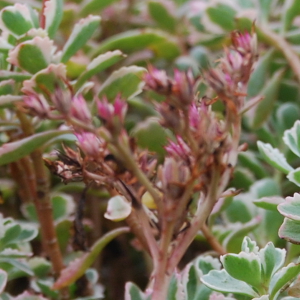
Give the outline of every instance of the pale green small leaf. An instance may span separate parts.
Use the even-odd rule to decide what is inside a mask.
[[[275,248],[273,243],[269,242],[266,246],[259,251],[259,255],[261,260],[262,269],[262,273],[263,283],[264,281],[267,285],[274,274],[276,272],[284,265],[286,253],[286,250],[284,249]]]
[[[0,269],[0,294],[4,291],[7,281],[7,274],[4,270]]]
[[[91,15],[86,18],[81,20],[75,25],[73,30],[62,51],[62,53],[61,62],[65,63],[80,49],[81,49],[92,36],[97,28],[100,26],[100,22],[101,18],[98,16],[93,16]]]
[[[257,104],[253,109],[249,110],[250,122],[253,129],[257,129],[262,126],[264,122],[266,122],[270,115],[275,102],[277,98],[280,84],[283,75],[285,70],[281,69],[274,73],[270,80],[267,81],[264,87],[259,93],[265,98]]]
[[[284,216],[295,221],[299,221],[300,223],[300,194],[298,193],[293,193],[295,194],[291,197],[286,197],[285,201],[278,206],[278,211]]]
[[[206,12],[211,21],[220,26],[222,29],[230,31],[234,30],[236,25],[235,24],[235,20],[236,12],[232,5],[231,6],[220,2],[211,6],[206,9]]]
[[[51,270],[51,263],[46,259],[42,257],[38,257],[36,256],[28,260],[28,264],[31,270],[34,272],[35,276],[40,277],[40,278],[43,277],[47,276]]]
[[[287,1],[284,1],[283,4],[283,10],[281,14],[281,20],[282,24],[280,27],[282,30],[284,32],[289,29],[289,28],[292,24],[293,21],[296,16],[300,15],[300,8],[298,0],[291,0]]]
[[[34,276],[34,274],[32,270],[29,267],[27,263],[14,259],[7,259],[1,258],[0,260],[1,262],[9,264],[16,268],[18,270],[23,272],[27,275]]]
[[[106,96],[110,102],[114,101],[114,100],[118,94],[125,99],[132,98],[141,92],[144,85],[143,78],[143,74],[147,71],[144,68],[136,66],[131,66],[129,67],[123,67],[118,70],[113,72],[102,85],[98,93],[98,97]],[[116,90],[116,86],[118,87]]]
[[[89,79],[94,75],[101,72],[114,64],[126,56],[121,52],[122,51],[116,50],[114,51],[110,51],[104,54],[100,55],[93,59],[91,63],[89,63],[85,71],[80,75],[75,84],[75,89],[77,90]]]
[[[290,263],[288,266],[284,267],[277,272],[272,278],[269,287],[269,296],[270,300],[276,299],[281,289],[282,288],[293,279],[297,276],[300,270],[300,264],[298,264]]]
[[[236,279],[232,277],[223,269],[224,270],[219,271],[215,270],[210,271],[208,274],[201,277],[201,281],[207,286],[212,289],[221,292],[239,294],[251,297],[251,298],[260,296],[249,286],[249,285],[242,281]]]
[[[27,79],[30,79],[31,77],[31,75],[25,73],[21,73],[12,71],[0,70],[0,81],[11,79],[15,80],[17,82],[21,82]]]
[[[252,252],[249,253],[245,252],[241,252],[238,254],[228,254],[221,257],[221,261],[225,269],[229,275],[238,280],[240,280],[254,287],[259,290],[261,286],[261,268],[260,259],[258,255]]]
[[[298,156],[300,157],[300,120],[297,120],[294,124],[294,126],[290,129],[285,131],[284,133],[283,140],[286,145],[290,148],[290,150]]]
[[[147,49],[153,52],[155,56],[164,58],[169,59],[173,59],[180,55],[180,50],[178,46],[178,42],[175,37],[162,31],[153,29],[137,29],[135,30],[130,30],[113,36],[105,40],[101,43],[99,47],[94,50],[93,56],[106,52],[110,50],[114,50],[118,49],[124,53],[127,54],[142,50],[146,50]]]
[[[98,13],[106,7],[110,5],[117,0],[100,0],[102,1],[96,0],[83,0],[80,6],[79,13],[81,14],[79,15],[84,17],[90,14],[93,14]]]
[[[45,2],[44,17],[45,15],[45,28],[47,31],[50,38],[54,38],[56,32],[59,27],[60,24],[63,16],[63,0],[49,0]]]
[[[82,276],[95,260],[104,247],[112,240],[119,235],[125,233],[129,232],[129,227],[122,227],[109,232],[101,238],[94,244],[89,252],[87,252],[80,257],[71,262],[68,267],[65,268],[61,273],[59,277],[53,286],[53,289],[60,289],[64,287],[68,286]]]
[[[169,9],[164,6],[163,2],[157,1],[149,1],[148,3],[148,7],[149,13],[153,20],[158,24],[159,28],[167,30],[171,32],[175,31],[177,21],[176,20],[174,16],[170,14]]]
[[[241,249],[243,249],[241,250],[248,253],[252,252],[256,254],[260,253],[259,252],[259,247],[257,245],[256,241],[252,240],[247,236],[245,236],[245,238],[243,240]]]
[[[125,286],[125,299],[128,300],[145,300],[147,299],[143,292],[139,289],[139,287],[135,285],[135,284],[131,282],[127,282]]]
[[[40,147],[50,139],[63,134],[71,132],[68,130],[52,130],[36,134],[18,141],[7,143],[0,147],[0,165],[8,164],[17,160],[29,154],[36,149]]]
[[[253,203],[258,207],[260,207],[268,210],[277,211],[277,206],[285,201],[284,200],[282,197],[277,196],[273,196],[271,197],[265,197],[255,200],[253,200]]]
[[[288,179],[295,184],[299,186],[300,186],[300,168],[298,168],[290,172],[289,173],[287,176]]]
[[[287,174],[294,169],[287,163],[286,159],[282,153],[276,148],[274,148],[268,143],[264,143],[258,140],[257,144],[259,151],[262,156],[264,160],[274,167]]]
[[[280,238],[283,238],[289,242],[292,243],[299,245],[300,243],[300,223],[299,221],[295,221],[287,218],[284,218],[284,221],[280,227],[279,230],[278,234]]]

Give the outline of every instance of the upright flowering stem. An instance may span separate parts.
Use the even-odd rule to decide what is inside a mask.
[[[43,244],[46,248],[47,255],[49,256],[53,266],[54,274],[59,275],[61,271],[64,267],[63,262],[62,255],[59,247],[55,229],[52,211],[52,206],[50,197],[49,184],[49,178],[48,178],[42,155],[42,151],[39,149],[37,149],[31,153],[31,157],[33,165],[34,166],[29,168],[35,173],[30,176],[35,176],[35,187],[31,183],[31,179],[30,177],[28,185],[31,186],[31,191],[33,195],[33,201],[36,208],[37,213],[41,228],[41,232],[42,236]],[[34,133],[32,125],[29,120],[24,114],[17,110],[17,115],[20,121],[23,130],[26,136],[30,136]]]
[[[40,13],[40,27],[44,29],[45,27],[45,17],[44,13],[46,2],[50,0],[43,0],[42,3],[42,7]]]

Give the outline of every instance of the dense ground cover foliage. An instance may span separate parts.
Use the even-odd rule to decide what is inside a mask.
[[[244,1],[240,0],[193,1],[181,0],[167,1],[83,0],[66,1],[60,0],[26,1],[22,4],[7,0],[0,2],[0,114],[0,190],[0,299],[130,299],[181,300],[234,299],[291,300],[299,297],[300,214],[299,207],[300,108],[299,103],[300,64],[299,53],[300,33],[299,29],[300,7],[297,0]]]

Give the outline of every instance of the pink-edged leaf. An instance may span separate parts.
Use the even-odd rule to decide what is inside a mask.
[[[279,204],[283,203],[284,201],[285,200],[281,197],[277,196],[272,196],[274,197],[264,197],[253,201],[253,203],[257,206],[265,209],[270,210],[276,211]]]
[[[45,27],[47,31],[50,38],[53,38],[61,22],[63,15],[63,0],[49,0],[45,2],[44,16],[45,14]]]
[[[291,243],[299,245],[300,243],[300,222],[294,221],[290,219],[286,218],[285,217],[283,224],[280,226],[278,234],[280,238],[282,238],[286,240]]]
[[[119,235],[125,233],[129,232],[129,227],[122,227],[109,232],[102,237],[94,244],[89,252],[84,253],[82,257],[76,259],[70,263],[68,267],[67,267],[61,272],[60,276],[54,284],[53,289],[57,290],[68,286],[74,282],[84,274],[86,270],[90,267],[104,247],[113,239]]]
[[[26,291],[19,295],[20,296],[15,297],[15,300],[48,300],[48,299],[43,297],[39,295],[35,295]]]
[[[286,197],[286,198],[285,202],[281,203],[278,207],[278,211],[284,216],[290,219],[300,222],[300,194],[298,193],[294,193],[293,197]]]
[[[71,132],[68,130],[53,130],[49,131],[45,131],[17,141],[5,144],[0,147],[0,165],[8,164],[21,158],[29,154],[36,149],[42,146],[49,140],[55,137],[64,134]]]

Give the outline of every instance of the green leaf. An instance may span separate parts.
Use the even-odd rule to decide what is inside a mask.
[[[286,159],[282,153],[276,148],[274,148],[268,143],[264,143],[260,141],[257,142],[258,149],[264,160],[277,169],[287,174],[294,169],[287,163]]]
[[[31,75],[24,73],[14,72],[12,71],[0,70],[0,81],[11,79],[15,80],[17,82],[21,82],[27,79],[30,79],[31,77]]]
[[[146,69],[140,67],[134,66],[129,67],[123,67],[118,70],[113,72],[102,85],[98,93],[99,98],[105,95],[110,102],[114,101],[114,100],[118,94],[125,99],[133,97],[141,92],[145,82],[142,81],[143,75],[146,71]],[[116,86],[118,87],[116,90]]]
[[[268,210],[277,211],[277,206],[283,202],[284,202],[284,199],[282,197],[274,196],[272,197],[264,197],[257,200],[254,200],[253,203],[258,207],[260,207]]]
[[[7,225],[4,227],[5,233],[4,231],[4,236],[2,236],[0,243],[1,246],[0,249],[8,246],[18,241],[18,238],[21,232],[21,227],[20,225],[15,223],[12,223]]]
[[[231,277],[224,269],[220,271],[214,270],[210,271],[208,274],[201,277],[201,281],[207,286],[212,289],[221,292],[239,294],[251,297],[252,298],[260,296],[247,284],[246,283]]]
[[[53,42],[48,37],[42,38],[37,36],[32,40],[26,41],[20,44],[14,49],[10,52],[8,60],[11,64],[18,66],[28,72],[33,74],[43,69],[47,68],[50,63],[52,58],[53,46]]]
[[[28,260],[28,264],[31,270],[34,272],[35,276],[39,277],[39,278],[47,276],[51,270],[51,264],[49,261],[42,257],[38,257],[36,256]]]
[[[65,253],[71,237],[72,233],[72,229],[74,226],[73,222],[69,219],[64,219],[62,220],[56,223],[56,224],[55,228],[58,242],[62,253]]]
[[[137,29],[124,32],[116,35],[103,41],[98,48],[94,50],[93,57],[101,53],[104,53],[110,50],[114,50],[118,49],[127,54],[132,53],[138,51],[147,49],[153,52],[155,56],[164,58],[172,60],[173,59],[180,55],[180,52],[176,38],[164,32],[158,30],[150,29]]]
[[[92,247],[90,251],[85,253],[80,257],[71,262],[68,267],[65,268],[61,273],[59,277],[53,286],[53,289],[60,289],[69,285],[74,282],[84,274],[86,270],[90,267],[104,247],[112,240],[119,235],[125,233],[129,232],[129,227],[122,227],[109,232],[106,234],[95,243]]]
[[[82,48],[85,44],[92,36],[96,29],[100,26],[100,22],[101,18],[98,16],[93,16],[91,15],[86,18],[81,20],[75,25],[73,30],[62,51],[62,53],[61,62],[66,63],[78,50]]]
[[[299,221],[300,223],[300,194],[298,193],[294,193],[293,197],[286,197],[285,202],[281,203],[278,207],[278,211],[284,216],[295,221]]]
[[[243,152],[239,153],[238,159],[241,166],[248,168],[255,176],[259,179],[266,177],[268,174],[265,169],[264,166],[263,167],[260,161],[259,161],[254,153],[255,152],[248,151],[247,152]]]
[[[170,14],[168,9],[161,2],[157,1],[149,1],[148,3],[148,7],[149,13],[152,18],[157,24],[159,28],[164,29],[168,31],[173,32],[175,31],[176,24],[177,22],[175,18]]]
[[[58,29],[62,19],[63,15],[63,0],[49,0],[45,2],[44,17],[45,15],[45,28],[48,33],[49,38],[54,38],[55,35],[57,30]]]
[[[279,27],[281,28],[283,32],[287,31],[291,26],[295,17],[299,15],[300,15],[300,8],[298,0],[293,0],[289,1],[285,1],[283,5],[283,10],[281,14],[282,20],[281,19],[282,25]]]
[[[86,1],[82,1],[82,3],[79,9],[80,16],[84,17],[90,15],[88,14],[93,14],[98,13],[106,7],[118,0],[100,0],[102,1],[96,0],[84,0]]]
[[[55,221],[61,220],[66,218],[70,216],[75,210],[75,204],[73,199],[71,195],[65,194],[60,194],[53,196],[51,200],[53,208],[53,217]]]
[[[282,133],[286,130],[291,128],[294,124],[299,118],[300,113],[300,109],[298,105],[295,103],[287,102],[289,103],[284,103],[279,106],[276,112],[276,125]]]
[[[259,255],[261,260],[262,270],[262,275],[263,281],[266,287],[269,284],[270,280],[274,274],[276,272],[284,265],[286,253],[286,250],[284,249],[275,248],[273,244],[274,243],[269,242],[264,248],[259,251]]]
[[[245,238],[243,240],[241,249],[243,249],[241,250],[248,253],[252,252],[257,254],[259,250],[259,246],[258,248],[256,241],[252,240],[247,236],[245,236]]]
[[[29,267],[27,263],[14,259],[1,259],[0,261],[1,263],[5,263],[9,264],[14,267],[18,270],[27,275],[34,276],[34,274],[30,268]]]
[[[0,147],[0,165],[8,164],[17,160],[29,154],[36,149],[40,147],[50,139],[63,134],[71,132],[67,130],[52,130],[36,134],[18,141],[7,143]]]
[[[114,51],[110,51],[104,54],[100,55],[93,59],[91,63],[89,63],[86,69],[80,76],[75,84],[75,89],[77,90],[94,75],[101,72],[106,69],[108,68],[126,56],[121,52],[122,51],[116,50]]]
[[[218,25],[223,29],[227,31],[231,31],[235,29],[235,20],[236,12],[234,8],[232,6],[221,3],[217,3],[212,6],[207,8],[206,12],[209,17],[211,21]]]
[[[24,291],[23,293],[14,298],[14,300],[49,300],[44,297],[27,292],[29,291]]]
[[[177,300],[177,299],[179,300],[180,299],[176,298],[177,296],[179,285],[179,283],[176,277],[177,276],[172,276],[168,289],[167,300]]]
[[[139,122],[133,130],[132,129],[131,135],[137,139],[137,144],[141,147],[145,149],[150,149],[148,150],[153,151],[162,155],[165,151],[163,147],[167,144],[167,134],[164,128],[159,124],[158,119],[154,117],[150,117],[143,122]]]
[[[233,230],[231,230],[230,234],[227,236],[223,242],[223,246],[226,248],[227,252],[233,252],[233,253],[237,252],[237,249],[240,249],[244,238],[246,234],[250,232],[254,229],[257,228],[260,223],[260,217],[255,217],[257,218],[254,218],[248,222],[243,224],[236,223]]]
[[[287,218],[285,218],[283,223],[279,229],[279,230],[278,234],[280,238],[283,238],[289,242],[292,243],[299,245],[300,243],[300,222],[295,221]]]
[[[7,274],[4,270],[0,269],[0,294],[4,291],[7,281]]]
[[[275,180],[271,178],[265,178],[255,182],[251,187],[250,189],[250,193],[255,196],[254,197],[258,198],[272,196],[277,195],[281,195],[281,191],[280,188]]]
[[[260,260],[257,254],[251,252],[249,253],[245,252],[241,252],[238,254],[228,254],[221,257],[221,261],[225,269],[229,275],[238,280],[240,280],[254,287],[259,291],[261,287],[261,267]]]
[[[272,278],[269,287],[269,296],[270,300],[276,299],[281,289],[282,288],[293,279],[297,276],[300,270],[300,265],[298,264],[290,263],[288,266],[284,267],[275,274]]]
[[[297,120],[294,124],[294,126],[290,129],[285,131],[284,133],[283,140],[286,145],[290,148],[290,150],[298,156],[300,157],[300,120]]]
[[[35,23],[34,16],[35,12],[29,6],[18,3],[13,6],[8,6],[2,9],[0,13],[0,28],[4,31],[8,31],[14,36],[18,38],[19,37],[24,34],[31,29],[35,27]]]
[[[23,100],[23,98],[22,96],[12,95],[1,95],[0,98],[0,107],[3,108],[12,107],[12,106],[14,102],[18,102]]]
[[[299,186],[300,186],[300,168],[298,168],[290,172],[289,173],[287,176],[288,179],[295,184]]]
[[[258,2],[259,6],[258,11],[260,13],[261,19],[262,21],[267,22],[271,11],[272,5],[273,0],[262,0]]]
[[[270,80],[268,80],[264,87],[261,91],[260,94],[265,97],[264,98],[263,100],[259,102],[259,104],[249,111],[248,115],[251,116],[250,119],[251,126],[254,130],[262,126],[264,122],[266,122],[270,115],[272,111],[272,108],[276,100],[278,95],[279,87],[283,75],[285,70],[284,69],[280,69],[275,73],[274,74]]]

